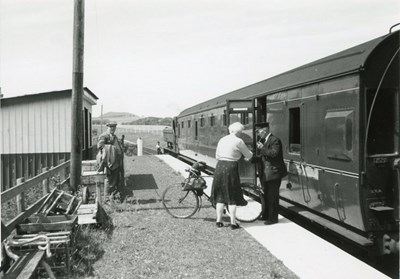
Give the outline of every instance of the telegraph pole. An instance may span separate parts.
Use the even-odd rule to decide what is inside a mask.
[[[84,51],[84,0],[74,0],[74,12],[73,35],[73,74],[72,81],[73,85],[72,90],[72,110],[71,117],[72,115],[71,128],[71,152],[70,175],[70,184],[73,192],[76,192],[77,188],[81,183],[82,157],[83,123],[82,118],[82,101],[84,92],[83,87],[83,73]]]

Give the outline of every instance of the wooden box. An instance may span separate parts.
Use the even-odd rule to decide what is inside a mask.
[[[38,214],[42,214],[46,216],[49,215],[56,215],[71,214],[71,215],[75,214],[78,208],[81,203],[81,200],[75,196],[65,192],[61,191],[56,188],[55,187],[51,193],[48,196],[42,205],[37,211]]]
[[[97,169],[97,161],[95,160],[85,160],[87,161],[82,161],[82,172],[91,171],[96,171]]]
[[[106,178],[106,174],[100,173],[95,172],[97,171],[84,171],[81,177],[81,181],[82,185],[96,185],[96,183],[104,183],[104,179]]]
[[[62,215],[46,216],[39,215],[33,216],[27,218],[21,223],[17,227],[17,231],[19,234],[34,233],[43,232],[66,231],[71,231],[77,222],[79,216],[75,215]]]

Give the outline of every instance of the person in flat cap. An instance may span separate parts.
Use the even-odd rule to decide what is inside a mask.
[[[267,225],[273,224],[278,222],[279,192],[279,190],[282,178],[287,175],[287,170],[283,158],[282,144],[280,139],[273,135],[270,131],[270,127],[268,122],[256,124],[257,138],[258,139],[256,144],[258,157],[261,157],[261,178],[260,178],[263,189],[266,205],[261,219],[265,220],[264,224]]]
[[[121,141],[114,132],[116,132],[117,122],[111,121],[106,124],[107,128],[107,131],[99,136],[97,146],[99,150],[99,154],[97,155],[98,167],[98,171],[102,171],[106,170],[107,178],[109,187],[107,190],[112,202],[119,194],[119,198],[122,203],[125,197],[124,163],[124,147],[123,140],[124,136],[123,135]]]
[[[107,123],[106,126],[109,127],[116,127],[117,126],[117,122],[115,121],[111,121]]]

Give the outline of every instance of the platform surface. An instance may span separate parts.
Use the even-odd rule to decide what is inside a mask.
[[[241,223],[241,226],[255,239],[280,260],[292,271],[301,278],[308,279],[335,279],[339,278],[366,279],[376,279],[391,278],[352,256],[344,251],[306,230],[282,216],[279,216],[279,223],[269,226],[265,226],[262,221],[256,221],[252,223]],[[173,169],[182,173],[182,175],[186,175],[184,170],[189,167],[188,165],[169,155],[155,155],[169,165]],[[212,176],[203,174],[208,186],[205,193],[210,194],[212,182]],[[207,157],[205,156],[199,160],[207,162]]]

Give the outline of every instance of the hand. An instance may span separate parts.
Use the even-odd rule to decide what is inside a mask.
[[[261,142],[257,142],[256,145],[258,149],[262,149],[263,145]]]
[[[250,163],[256,163],[261,162],[261,158],[255,155],[253,155],[249,160]]]

